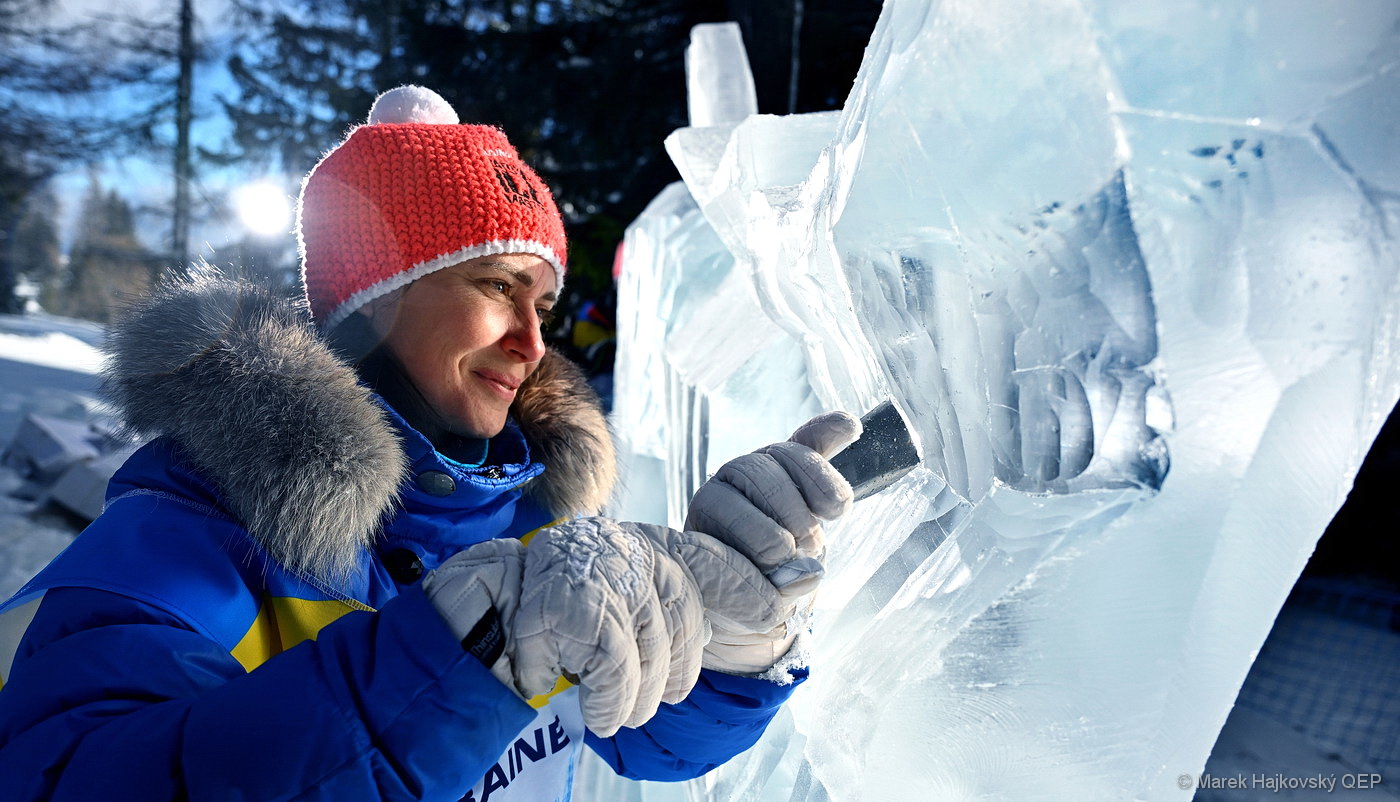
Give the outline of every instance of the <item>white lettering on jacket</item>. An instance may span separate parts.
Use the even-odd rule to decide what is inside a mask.
[[[575,687],[554,697],[521,732],[477,785],[462,798],[459,802],[509,802],[517,800],[567,800],[570,795],[574,761],[582,744],[584,730]]]

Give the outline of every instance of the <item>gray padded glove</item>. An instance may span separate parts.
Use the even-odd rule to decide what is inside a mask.
[[[636,727],[650,719],[662,701],[677,702],[688,694],[697,679],[707,633],[699,592],[685,567],[656,546],[645,525],[587,517],[545,529],[535,536],[527,548],[521,602],[511,631],[516,684],[526,696],[548,692],[561,674],[580,684],[584,721],[594,733],[607,738],[623,726]]]
[[[778,594],[783,615],[780,623],[768,628],[747,625],[709,613],[714,635],[705,650],[703,666],[730,673],[749,674],[767,671],[789,651],[796,636],[804,629],[812,595],[822,576],[826,549],[820,521],[836,519],[848,510],[853,498],[852,488],[826,460],[859,437],[861,422],[845,412],[821,414],[799,428],[788,441],[771,445],[727,462],[693,497],[684,528],[708,534],[744,555],[765,575]]]
[[[661,703],[683,700],[696,681],[708,630],[699,591],[688,569],[657,545],[666,538],[643,525],[594,518],[574,520],[540,531],[527,548],[515,539],[500,539],[478,544],[450,558],[424,579],[424,590],[466,649],[484,662],[495,676],[524,700],[550,691],[561,675],[578,684],[585,724],[605,738],[624,726],[638,726],[651,718]]]
[[[488,667],[496,678],[523,698],[515,683],[508,632],[518,608],[525,558],[525,547],[519,540],[504,537],[477,544],[454,555],[425,577],[422,585],[426,594],[447,622],[453,633],[466,649]]]

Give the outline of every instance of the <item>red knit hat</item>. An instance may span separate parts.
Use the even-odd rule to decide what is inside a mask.
[[[552,264],[560,290],[563,285],[567,247],[562,222],[548,187],[520,158],[501,130],[489,126],[458,124],[457,115],[439,95],[421,87],[407,86],[388,91],[376,100],[366,125],[357,127],[306,176],[299,201],[297,225],[303,284],[316,322],[329,330],[366,303],[434,271],[486,254],[534,253]]]

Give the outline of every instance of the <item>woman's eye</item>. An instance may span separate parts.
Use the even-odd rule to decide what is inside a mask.
[[[490,289],[504,294],[509,292],[510,288],[509,283],[501,280],[488,279],[485,283]]]
[[[544,308],[537,310],[537,316],[539,320],[541,329],[548,329],[554,320],[555,314],[552,309]]]

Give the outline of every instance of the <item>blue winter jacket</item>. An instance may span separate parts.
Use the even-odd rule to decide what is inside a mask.
[[[794,686],[704,671],[688,699],[662,709],[649,723],[605,739],[584,732],[574,689],[562,680],[551,693],[523,702],[462,648],[420,589],[420,576],[463,547],[494,537],[525,537],[556,517],[529,490],[547,471],[531,454],[532,435],[514,424],[492,442],[488,463],[472,467],[446,458],[373,396],[364,395],[397,440],[402,464],[396,499],[347,569],[331,580],[289,550],[303,539],[259,530],[271,524],[323,520],[358,497],[336,498],[324,476],[308,479],[322,508],[268,513],[247,496],[250,482],[299,481],[305,466],[287,458],[292,453],[316,469],[333,469],[338,462],[292,441],[308,433],[292,428],[259,431],[267,440],[253,453],[229,458],[264,466],[252,478],[211,458],[234,425],[260,426],[278,393],[239,386],[213,404],[242,400],[256,407],[249,420],[226,420],[213,432],[194,436],[167,419],[165,433],[137,452],[111,481],[105,513],[0,610],[0,798],[18,800],[458,800],[567,799],[577,752],[584,741],[624,777],[677,781],[699,775],[752,745]],[[297,378],[282,406],[299,404],[296,394],[320,392]],[[229,347],[245,367],[251,356],[236,343]],[[188,357],[173,373],[192,371]],[[557,441],[538,448],[558,455]],[[124,369],[117,336],[117,371]]]

